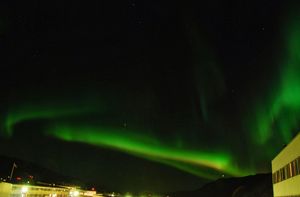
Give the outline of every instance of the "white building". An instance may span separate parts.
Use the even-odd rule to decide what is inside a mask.
[[[272,160],[272,167],[273,187],[274,197],[300,197],[300,133]]]

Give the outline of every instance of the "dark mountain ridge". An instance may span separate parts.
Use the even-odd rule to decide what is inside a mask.
[[[225,197],[273,197],[272,180],[272,176],[269,172],[268,174],[260,174],[243,177],[233,178],[222,178],[207,184],[195,191],[187,191],[177,192],[169,195],[175,197],[218,197],[216,196]]]

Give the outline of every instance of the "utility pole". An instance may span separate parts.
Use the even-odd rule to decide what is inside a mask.
[[[9,177],[11,182],[13,174],[15,168],[17,168],[17,165],[15,163],[14,161],[10,175],[11,176]]]

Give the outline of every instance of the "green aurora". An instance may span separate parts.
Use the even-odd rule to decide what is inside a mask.
[[[229,152],[216,150],[211,152],[191,149],[184,147],[180,147],[167,145],[154,136],[141,132],[130,130],[126,128],[120,129],[116,129],[108,127],[92,126],[83,126],[77,123],[73,122],[66,124],[63,123],[65,118],[81,117],[86,114],[93,113],[97,108],[88,107],[79,109],[72,107],[73,105],[67,105],[63,107],[56,108],[49,104],[45,106],[30,105],[13,111],[7,116],[5,124],[7,137],[12,137],[16,125],[23,122],[30,121],[49,120],[48,129],[41,131],[45,134],[71,143],[78,142],[115,150],[122,152],[141,158],[155,162],[160,163],[203,178],[213,180],[224,174],[231,176],[241,176],[253,173],[253,171],[239,169],[236,165],[236,161]]]
[[[20,113],[16,112],[16,114],[12,116],[11,114],[7,116],[5,127],[7,132],[6,135],[11,136],[13,131],[12,131],[13,126],[21,122],[26,121],[37,119],[48,119],[67,116],[71,116],[71,115],[84,113],[86,110],[63,109],[58,110],[44,109],[40,110],[37,110],[33,111],[30,113]],[[86,111],[91,111],[89,110],[88,110]]]
[[[48,134],[63,140],[74,142],[80,142],[98,146],[102,146],[128,153],[132,155],[172,166],[176,168],[207,179],[214,179],[220,177],[220,173],[223,173],[235,176],[247,175],[250,172],[244,172],[234,167],[234,165],[230,154],[221,152],[217,153],[211,153],[191,150],[181,149],[169,147],[148,136],[137,135],[137,132],[131,132],[119,130],[103,128],[83,127],[57,126],[47,131]],[[220,172],[210,174],[206,173],[210,169]],[[208,168],[205,170],[202,168]]]
[[[5,118],[3,125],[4,125],[3,131],[5,132],[3,136],[10,137],[13,135],[13,127],[19,123],[28,121],[33,120],[50,119],[54,119],[66,117],[72,117],[95,112],[103,111],[103,106],[101,109],[99,106],[99,101],[97,102],[94,100],[88,99],[83,102],[76,102],[72,101],[64,102],[63,101],[57,102],[53,101],[49,102],[43,102],[39,101],[34,103],[28,103],[24,105],[16,105],[10,109],[10,111]]]
[[[299,17],[294,17],[291,23],[288,24],[288,27],[285,33],[285,43],[286,51],[284,60],[280,62],[279,77],[273,85],[270,91],[265,91],[270,93],[264,96],[268,99],[260,99],[261,101],[256,104],[256,109],[254,121],[253,120],[251,130],[253,142],[258,145],[265,145],[269,143],[273,144],[274,142],[273,136],[276,136],[275,141],[281,141],[280,143],[284,144],[288,143],[299,129],[298,125],[300,114],[300,37]]]
[[[65,124],[64,119],[72,118],[94,113],[99,113],[103,110],[98,103],[101,102],[96,99],[94,101],[79,103],[73,102],[66,104],[68,102],[52,103],[35,103],[24,105],[17,105],[9,110],[3,122],[2,134],[8,137],[13,137],[14,127],[22,122],[39,120],[43,119],[50,120],[46,129],[42,133],[71,143],[78,142],[87,144],[98,147],[103,147],[115,150],[147,160],[157,162],[206,179],[214,179],[219,178],[221,174],[233,176],[242,176],[255,173],[255,167],[250,164],[243,166],[238,165],[239,156],[228,150],[214,150],[213,143],[210,147],[212,151],[201,151],[201,139],[199,139],[198,148],[179,147],[167,145],[156,136],[143,133],[143,130],[139,131],[133,130],[91,125],[85,123],[73,124],[69,123]],[[300,117],[300,29],[298,18],[295,18],[288,26],[285,36],[285,45],[286,49],[283,60],[280,63],[279,74],[278,78],[266,92],[263,96],[257,98],[254,109],[251,117],[247,116],[247,135],[251,135],[251,143],[252,147],[245,147],[249,150],[267,146],[272,148],[266,149],[260,153],[265,161],[270,161],[275,155],[275,148],[270,146],[275,142],[278,144],[288,143],[298,129]],[[205,120],[212,118],[207,110],[209,100],[225,91],[225,84],[221,78],[215,88],[210,89],[209,84],[214,82],[201,79],[195,80],[200,84],[207,82],[202,88],[199,84],[198,90],[202,115]],[[219,78],[219,71],[214,68],[210,71],[215,78]],[[196,73],[205,73],[210,66],[200,69],[196,68]],[[230,147],[230,140],[224,142],[226,147]]]

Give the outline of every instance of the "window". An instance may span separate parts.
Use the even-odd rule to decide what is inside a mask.
[[[288,175],[287,178],[289,178],[293,177],[292,168],[292,163],[289,163],[287,166]]]
[[[272,174],[272,179],[274,184],[285,180],[300,174],[300,157],[297,158],[282,168],[278,170]]]
[[[296,160],[296,173],[297,175],[300,174],[300,158],[299,156]]]

